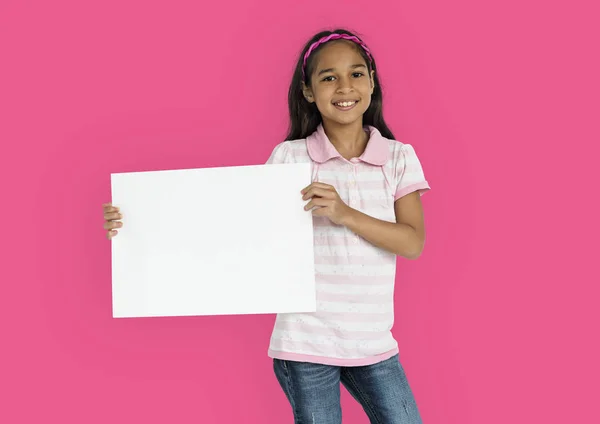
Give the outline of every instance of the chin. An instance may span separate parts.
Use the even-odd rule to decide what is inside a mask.
[[[356,114],[340,116],[336,114],[334,114],[327,116],[327,120],[334,122],[339,125],[348,125],[353,124],[357,121],[362,121],[363,114],[362,113],[360,114]]]
[[[347,125],[354,124],[357,120],[361,120],[366,110],[353,110],[345,112],[335,109],[326,111],[329,112],[323,117],[330,121],[334,122],[339,125]]]

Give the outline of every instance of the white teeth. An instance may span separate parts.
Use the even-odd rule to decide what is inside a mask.
[[[353,101],[351,102],[340,102],[336,104],[339,106],[344,107],[348,107],[353,105],[357,102]]]

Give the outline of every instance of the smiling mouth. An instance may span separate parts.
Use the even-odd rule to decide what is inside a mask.
[[[344,110],[349,110],[353,108],[358,102],[359,101],[344,101],[340,102],[333,103],[333,104],[337,109]]]

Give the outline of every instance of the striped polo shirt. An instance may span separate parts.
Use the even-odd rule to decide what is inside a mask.
[[[370,365],[387,359],[398,353],[398,345],[391,332],[394,320],[393,295],[396,270],[396,256],[370,243],[343,226],[332,223],[328,218],[313,216],[316,290],[317,311],[312,313],[289,313],[277,315],[268,352],[269,357],[286,360],[343,366]],[[282,142],[275,147],[266,164],[312,163],[312,181],[324,183],[334,186],[342,200],[351,207],[378,219],[395,222],[394,201],[416,190],[422,194],[430,188],[412,145],[384,138],[375,127],[364,128],[370,135],[365,151],[360,158],[344,159],[328,139],[321,124],[314,133],[305,139]]]

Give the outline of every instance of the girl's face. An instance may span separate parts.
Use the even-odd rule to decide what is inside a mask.
[[[338,40],[327,43],[322,47],[315,58],[314,72],[311,76],[311,88],[304,86],[303,91],[306,99],[310,102],[315,102],[324,122],[329,121],[333,123],[344,125],[352,124],[358,121],[362,127],[362,117],[368,108],[370,104],[373,91],[374,71],[369,75],[367,64],[357,49],[360,48],[350,41]]]

